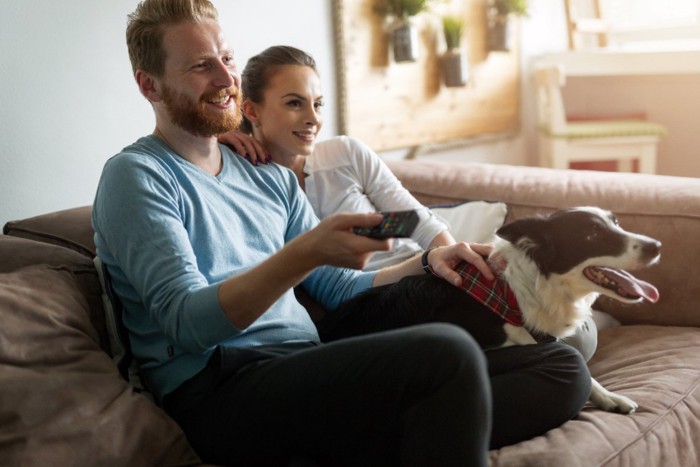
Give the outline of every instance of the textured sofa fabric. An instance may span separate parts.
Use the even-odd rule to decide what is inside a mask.
[[[508,205],[508,220],[574,205],[595,205],[615,211],[624,228],[662,240],[662,262],[637,274],[658,286],[662,298],[656,305],[622,305],[606,299],[596,304],[623,324],[600,331],[598,349],[590,364],[593,375],[610,389],[634,398],[640,405],[638,412],[629,416],[607,413],[588,406],[577,418],[537,438],[490,452],[491,466],[700,466],[700,312],[694,298],[700,294],[700,179],[644,175],[570,171],[483,164],[395,161],[388,163],[405,186],[425,204],[446,204],[472,200],[505,201]],[[97,277],[90,257],[94,254],[89,205],[5,224],[0,241],[0,318],[5,324],[0,333],[0,465],[190,465],[199,462],[177,427],[163,412],[121,380],[108,355]]]
[[[193,465],[199,462],[179,428],[163,411],[137,393],[120,376],[106,351],[108,347],[98,278],[90,258],[63,247],[10,236],[0,236],[0,415],[0,466],[97,465],[151,466],[158,465]]]

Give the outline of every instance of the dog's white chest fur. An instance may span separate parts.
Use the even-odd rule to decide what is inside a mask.
[[[574,333],[579,324],[591,315],[591,306],[599,294],[589,291],[582,293],[582,288],[575,283],[579,279],[573,274],[553,274],[548,277],[542,275],[536,265],[523,250],[506,241],[498,240],[491,256],[491,265],[500,264],[503,269],[499,272],[513,290],[523,315],[523,320],[527,329],[559,338],[567,337]]]

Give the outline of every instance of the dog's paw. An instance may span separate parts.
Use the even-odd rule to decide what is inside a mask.
[[[590,399],[593,404],[598,407],[609,412],[628,414],[635,412],[638,408],[638,404],[630,398],[607,390],[594,379],[592,379],[592,385]]]
[[[630,398],[615,393],[611,393],[609,397],[608,405],[604,409],[610,412],[625,414],[629,414],[635,412],[638,407],[638,404]]]

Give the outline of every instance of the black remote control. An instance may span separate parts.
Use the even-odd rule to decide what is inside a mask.
[[[380,239],[399,237],[410,237],[419,222],[419,215],[413,210],[402,211],[382,212],[383,218],[380,224],[371,228],[355,227],[353,230],[355,234],[366,236],[373,238]]]

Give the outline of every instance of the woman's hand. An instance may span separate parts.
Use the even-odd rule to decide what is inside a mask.
[[[427,259],[428,263],[435,274],[441,277],[454,285],[459,286],[462,282],[462,277],[453,269],[460,261],[466,261],[474,265],[488,280],[492,280],[496,277],[484,258],[489,255],[493,249],[493,244],[467,243],[458,243],[453,246],[437,248],[429,252]]]
[[[218,141],[231,147],[240,155],[246,158],[253,164],[257,166],[260,162],[267,164],[271,161],[271,157],[260,142],[251,136],[237,130],[233,130],[218,136]]]

